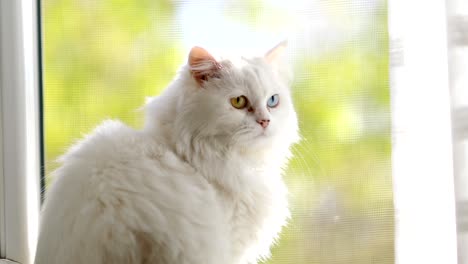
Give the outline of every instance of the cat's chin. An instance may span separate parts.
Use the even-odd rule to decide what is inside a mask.
[[[253,133],[249,138],[245,139],[243,143],[244,147],[250,149],[269,148],[273,143],[273,137],[271,131],[261,129],[263,130],[256,131],[256,133]]]

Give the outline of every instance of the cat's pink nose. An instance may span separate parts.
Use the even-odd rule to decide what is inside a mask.
[[[263,128],[266,128],[269,124],[270,120],[268,119],[262,119],[260,120],[256,120],[256,122],[260,124]]]

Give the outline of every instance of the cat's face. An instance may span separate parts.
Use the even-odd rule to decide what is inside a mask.
[[[216,61],[202,49],[202,54],[190,54],[196,57],[189,59],[190,72],[194,87],[188,87],[178,108],[178,113],[176,125],[186,136],[191,136],[194,140],[211,139],[222,147],[237,148],[264,148],[276,143],[289,145],[297,139],[297,119],[292,103],[287,83],[277,71],[272,63],[266,58],[242,59],[239,64],[228,61]]]

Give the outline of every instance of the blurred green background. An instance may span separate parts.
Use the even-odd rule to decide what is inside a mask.
[[[292,219],[273,249],[273,257],[265,262],[270,264],[333,263],[394,263],[394,230],[391,171],[391,140],[387,20],[387,6],[385,1],[373,0],[327,0],[294,1],[240,0],[195,1],[145,0],[136,1],[110,0],[43,0],[42,4],[43,20],[45,153],[46,157],[46,176],[59,165],[54,161],[72,144],[107,118],[117,118],[136,128],[142,127],[142,113],[138,110],[144,103],[146,97],[160,93],[174,76],[178,67],[185,62],[185,55],[194,41],[222,40],[222,30],[213,26],[225,23],[238,28],[252,30],[250,37],[243,39],[233,46],[251,47],[261,40],[268,41],[279,32],[295,29],[289,36],[295,79],[292,89],[303,141],[294,148],[295,155],[285,176],[291,193]],[[217,41],[214,46],[222,46]]]

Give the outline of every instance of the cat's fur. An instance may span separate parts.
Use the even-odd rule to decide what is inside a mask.
[[[40,236],[35,264],[91,264],[110,263],[114,264],[135,263],[170,264],[229,264],[256,263],[260,258],[269,256],[269,248],[277,237],[289,214],[287,202],[287,190],[281,177],[281,172],[289,155],[289,146],[298,139],[296,116],[289,93],[287,78],[276,60],[284,45],[280,44],[264,57],[241,59],[238,64],[228,60],[217,61],[202,48],[192,48],[188,64],[182,67],[177,77],[161,95],[151,100],[146,107],[147,115],[145,127],[139,132],[117,121],[106,121],[91,134],[70,149],[61,159],[62,165],[54,174],[55,178],[47,193],[41,216]],[[251,109],[236,109],[231,105],[230,98],[245,95],[251,103]],[[279,94],[280,102],[276,108],[267,109],[266,102],[273,94]],[[259,118],[270,118],[269,126],[264,129],[255,121]]]

